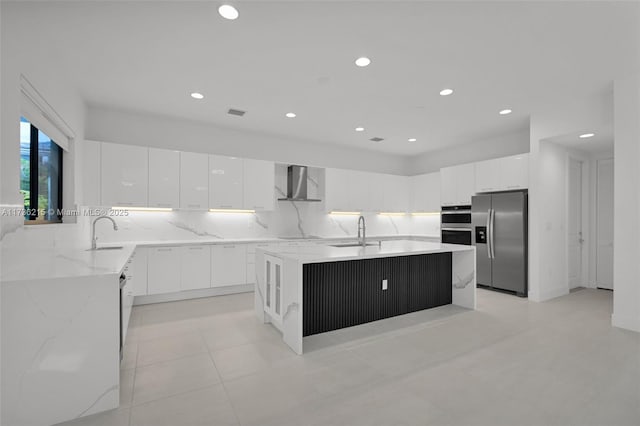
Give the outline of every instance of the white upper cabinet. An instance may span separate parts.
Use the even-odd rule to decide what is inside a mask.
[[[240,158],[234,157],[214,155],[209,155],[209,207],[217,209],[243,209],[244,173],[244,160]]]
[[[370,211],[380,211],[384,210],[385,188],[385,179],[387,175],[382,174],[378,173],[367,173],[367,179],[369,183],[369,199],[370,201],[368,206]]]
[[[207,154],[180,152],[180,208],[185,209],[208,209],[209,189],[209,184],[208,177],[209,173],[208,156]]]
[[[148,206],[152,207],[171,208],[178,208],[180,196],[180,154],[178,151],[149,148],[149,173]]]
[[[370,187],[370,181],[368,178],[367,173],[359,171],[348,171],[348,180],[346,184],[348,187],[348,193],[349,201],[348,199],[347,209],[351,211],[363,212],[372,210],[370,203],[369,191]]]
[[[528,187],[528,176],[529,170],[528,153],[512,156],[489,160],[476,163],[476,169],[475,173],[476,179],[475,191],[479,193],[485,192],[523,189]]]
[[[475,192],[475,163],[470,163],[457,166],[443,168],[440,170],[441,188],[441,203],[443,206],[454,205],[471,205],[471,198]]]
[[[529,154],[514,155],[516,156],[505,157],[501,159],[501,168],[503,172],[503,186],[505,190],[524,189],[529,187]]]
[[[350,202],[349,199],[349,186],[347,183],[349,179],[349,170],[327,168],[325,172],[325,207],[327,211],[348,211]]]
[[[437,172],[413,176],[411,179],[411,197],[412,204],[410,209],[414,212],[439,212],[441,208],[440,195],[441,188],[440,185],[440,173]]]
[[[100,168],[101,156],[100,157],[101,142],[86,140],[82,144],[82,183],[83,195],[82,204],[86,206],[97,206],[101,205],[100,189],[101,183]]]
[[[499,162],[499,160],[487,160],[485,161],[477,162],[475,172],[475,192],[479,193],[486,192],[497,191],[501,183],[501,172]]]
[[[410,183],[409,178],[405,176],[389,175],[383,175],[383,181],[384,183],[382,188],[376,188],[376,190],[381,190],[384,192],[383,203],[382,207],[375,210],[386,212],[405,212],[409,210]]]
[[[409,177],[339,169],[326,169],[325,178],[325,196],[326,210],[333,211],[378,212],[404,212],[409,210],[410,186]]]
[[[248,159],[244,159],[243,180],[244,184],[243,199],[243,208],[255,210],[274,210],[275,186],[275,166],[274,162],[261,160]]]
[[[101,152],[101,206],[117,206],[146,207],[148,203],[148,148],[139,146],[106,143],[102,143]]]

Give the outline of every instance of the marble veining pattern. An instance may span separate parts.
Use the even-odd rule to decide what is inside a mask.
[[[387,216],[394,229],[396,234],[398,234],[400,233],[397,225],[394,220],[394,217],[390,216]]]
[[[299,311],[299,304],[295,302],[293,302],[288,305],[283,315],[283,321],[286,321],[293,312],[298,313]]]
[[[297,219],[297,227],[301,237],[306,238],[307,236],[303,227],[303,222],[302,217],[299,206],[297,205],[295,201],[290,200],[286,201],[294,208],[296,213]],[[286,197],[286,193],[282,189],[276,185],[275,188],[276,192],[282,197]]]
[[[461,289],[465,288],[474,281],[475,274],[472,271],[462,278],[461,278],[458,272],[455,275],[455,280],[453,284],[454,288]]]
[[[254,213],[253,216],[256,224],[257,224],[262,228],[266,230],[270,229],[268,223],[263,221],[258,214],[259,213]]]
[[[199,237],[210,237],[219,239],[223,238],[218,235],[212,234],[203,230],[199,230],[194,227],[184,223],[176,221],[168,221],[169,224],[179,229],[184,230],[193,234]]]
[[[3,382],[2,403],[2,424],[28,426],[48,425],[118,407],[119,400],[119,363],[118,344],[119,302],[118,273],[89,276],[73,276],[2,282],[2,375]],[[29,340],[24,338],[25,329],[29,331]],[[116,270],[124,265],[115,265]]]

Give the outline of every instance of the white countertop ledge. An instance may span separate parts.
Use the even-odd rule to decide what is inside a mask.
[[[288,248],[284,247],[269,249],[260,249],[265,253],[281,258],[295,260],[301,263],[317,263],[374,258],[394,257],[398,256],[455,252],[474,251],[475,247],[471,246],[407,240],[383,241],[380,247],[376,244],[371,246],[361,247],[336,247],[319,245]],[[370,239],[368,243],[374,243]]]
[[[79,248],[67,249],[20,249],[0,248],[0,258],[1,264],[0,281],[5,282],[51,279],[120,274],[134,251],[136,244],[126,244],[122,249],[114,250],[99,250],[91,251]]]
[[[357,238],[356,236],[336,236],[334,237],[267,237],[245,238],[197,238],[185,240],[137,240],[133,242],[116,242],[102,243],[106,246],[114,246],[135,243],[136,246],[144,247],[165,246],[215,245],[232,244],[241,244],[280,243],[297,242],[301,243],[316,242],[345,241],[349,240],[355,242]],[[421,234],[389,234],[387,235],[373,235],[366,238],[371,242],[375,242],[379,239],[385,240],[390,239],[426,238],[431,239],[439,239],[440,236]]]

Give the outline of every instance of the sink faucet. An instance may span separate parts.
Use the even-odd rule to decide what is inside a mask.
[[[358,220],[358,243],[362,245],[363,247],[366,246],[366,227],[365,220],[364,216],[361,215]],[[362,235],[361,233],[362,230]]]
[[[92,224],[91,243],[91,249],[94,250],[97,248],[97,238],[95,235],[96,227],[96,223],[101,219],[106,219],[110,220],[113,224],[113,228],[116,232],[118,229],[118,227],[115,221],[112,217],[104,215],[101,215],[94,220]]]

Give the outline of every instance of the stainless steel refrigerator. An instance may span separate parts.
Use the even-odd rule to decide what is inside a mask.
[[[528,245],[527,214],[527,193],[523,191],[514,192],[492,193],[477,195],[472,197],[472,242],[476,247],[477,284],[496,289],[509,291],[523,297],[527,296],[528,287],[527,276]]]

